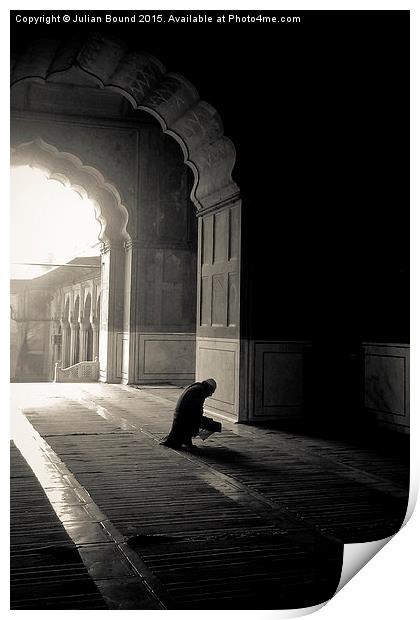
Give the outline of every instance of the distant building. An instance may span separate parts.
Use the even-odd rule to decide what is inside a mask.
[[[11,280],[11,381],[48,381],[54,379],[54,369],[57,362],[64,368],[81,361],[94,360],[99,354],[99,332],[101,281],[99,256],[74,258],[65,266],[61,266],[31,280]]]

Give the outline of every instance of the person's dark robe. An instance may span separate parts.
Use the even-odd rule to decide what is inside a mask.
[[[161,444],[171,447],[180,447],[183,445],[191,446],[192,442],[192,438],[198,434],[201,420],[203,415],[203,407],[205,399],[212,393],[207,382],[196,382],[186,388],[180,396],[177,402],[174,414],[172,426],[169,434]]]

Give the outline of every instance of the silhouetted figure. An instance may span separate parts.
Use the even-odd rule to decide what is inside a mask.
[[[215,392],[217,386],[215,380],[210,378],[201,382],[196,382],[184,389],[177,402],[174,414],[172,426],[169,435],[160,444],[174,448],[179,448],[183,445],[191,449],[193,447],[192,438],[198,434],[203,415],[203,407],[205,399],[210,396]]]

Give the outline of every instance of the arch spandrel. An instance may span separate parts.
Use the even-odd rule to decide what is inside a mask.
[[[223,127],[221,119],[216,110],[209,104],[201,100],[196,104],[190,108],[174,122],[170,125],[170,130],[183,138],[186,144],[190,158],[194,160],[194,155],[197,151],[198,158],[201,153],[206,151],[205,147],[213,143],[223,136]]]
[[[12,84],[27,78],[37,78],[42,80],[46,80],[51,70],[51,66],[57,50],[60,44],[59,40],[47,39],[42,39],[31,42],[23,53],[14,58],[12,74]]]
[[[223,127],[219,114],[209,103],[200,100],[196,88],[180,75],[166,72],[165,68],[158,59],[148,53],[128,51],[123,42],[95,32],[82,42],[71,42],[62,44],[37,42],[16,60],[12,74],[12,84],[24,79],[57,80],[59,72],[63,75],[77,67],[96,79],[103,88],[118,91],[130,101],[134,108],[146,111],[153,115],[162,126],[163,131],[174,137],[181,146],[185,162],[193,171],[195,179],[191,197],[198,210],[211,206],[216,206],[223,194],[224,200],[238,197],[240,191],[231,176],[236,156],[233,144],[223,134]]]
[[[107,78],[103,85],[116,86],[131,95],[135,108],[157,86],[163,75],[165,70],[161,62],[152,55],[138,52],[129,52],[123,56],[112,75]]]
[[[54,57],[48,69],[48,74],[59,73],[68,70],[75,65],[76,58],[82,44],[82,40],[76,36],[75,38],[68,42],[59,44],[55,52]]]
[[[127,231],[128,213],[126,207],[122,204],[119,192],[113,185],[107,182],[99,171],[92,167],[83,165],[79,158],[69,153],[60,152],[53,146],[39,138],[33,141],[19,145],[11,150],[11,165],[17,166],[22,165],[28,165],[42,170],[48,178],[55,179],[78,193],[83,197],[91,200],[95,210],[95,216],[101,227],[99,238],[103,243],[113,241],[122,243],[131,239]]]
[[[167,72],[159,83],[154,89],[142,102],[138,107],[154,114],[156,118],[160,118],[163,129],[165,130],[169,127],[189,109],[198,103],[200,99],[199,94],[195,87],[183,76],[177,73]]]
[[[105,36],[97,31],[89,35],[82,43],[76,57],[77,64],[86,71],[99,78],[105,86],[108,81],[110,76],[114,73],[122,59],[127,53],[127,48],[123,41],[109,36]]]

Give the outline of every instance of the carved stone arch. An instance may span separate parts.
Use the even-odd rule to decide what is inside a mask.
[[[76,364],[79,360],[80,343],[79,340],[80,336],[79,335],[79,318],[81,309],[80,304],[80,293],[77,291],[74,295],[73,307],[72,308],[70,325],[71,325],[70,355],[70,365]]]
[[[12,86],[23,80],[53,81],[59,74],[81,72],[92,77],[100,87],[118,92],[131,102],[134,108],[148,112],[158,120],[164,132],[172,136],[181,146],[186,164],[194,171],[194,183],[191,198],[199,211],[239,197],[239,189],[231,176],[236,157],[234,145],[224,134],[223,124],[217,111],[208,103],[201,100],[195,87],[184,77],[176,73],[167,72],[161,61],[148,53],[129,51],[123,42],[99,33],[92,33],[82,42],[68,41],[40,40],[32,42],[24,52],[12,60]]]
[[[11,166],[18,166],[28,165],[41,170],[51,179],[57,180],[78,193],[81,197],[90,199],[95,209],[95,216],[101,227],[99,238],[102,242],[119,241],[128,241],[130,237],[127,231],[128,215],[128,210],[122,203],[120,194],[114,185],[107,182],[98,170],[90,166],[85,166],[76,155],[65,152],[60,152],[52,145],[45,142],[40,137],[30,142],[23,143],[16,147],[11,149]]]

